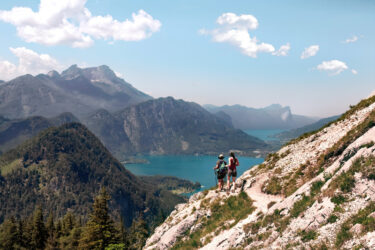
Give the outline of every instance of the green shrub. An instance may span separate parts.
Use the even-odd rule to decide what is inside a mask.
[[[335,195],[337,196],[333,196],[331,199],[331,203],[332,202],[337,205],[339,205],[345,202],[346,202],[346,198],[344,196],[340,195]]]
[[[338,217],[335,215],[329,215],[331,216],[327,219],[327,223],[335,223],[337,221]]]
[[[353,187],[355,186],[355,181],[354,176],[348,173],[345,173],[342,178],[340,186],[341,191],[345,193],[351,192]]]
[[[271,178],[264,188],[266,193],[274,195],[281,194],[282,188],[280,182],[281,184],[281,180],[275,176]]]
[[[314,201],[314,199],[310,196],[303,195],[302,199],[294,203],[294,204],[290,212],[290,216],[293,218],[300,216],[298,215],[305,211],[308,207],[312,205]]]
[[[307,231],[304,230],[298,234],[301,236],[301,240],[304,242],[307,242],[313,240],[317,238],[318,234],[316,231],[311,230]]]
[[[319,193],[321,188],[324,184],[324,182],[322,181],[317,181],[313,183],[312,182],[311,191],[311,195],[314,196]]]

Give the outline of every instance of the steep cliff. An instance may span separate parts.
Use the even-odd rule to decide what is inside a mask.
[[[263,151],[268,149],[268,145],[264,142],[237,129],[235,129],[222,118],[212,114],[205,110],[198,104],[181,100],[176,100],[171,97],[148,100],[147,101],[124,109],[115,113],[111,113],[105,110],[100,110],[87,117],[84,121],[88,128],[96,134],[116,157],[121,159],[127,154],[215,154],[231,150],[235,150],[247,154],[255,154],[259,151]]]
[[[232,187],[233,193],[227,194],[223,192],[217,193],[213,190],[199,193],[191,197],[188,203],[178,205],[172,213],[147,241],[146,249],[187,249],[228,249],[232,248],[255,249],[330,249],[375,248],[375,97],[370,97],[352,108],[334,122],[319,130],[294,140],[275,153],[268,156],[264,163],[247,170],[236,182],[236,187]]]

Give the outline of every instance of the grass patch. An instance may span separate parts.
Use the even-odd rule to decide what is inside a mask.
[[[327,194],[332,193],[337,189],[340,189],[343,193],[347,193],[351,192],[355,185],[355,179],[354,177],[355,173],[360,172],[365,178],[370,179],[375,178],[375,156],[370,156],[366,158],[362,157],[358,158],[354,161],[352,165],[346,172],[342,173],[336,178],[331,182],[329,187],[326,191]],[[337,197],[332,197],[331,201],[338,205],[341,199],[341,203],[345,202],[344,197],[335,196]]]
[[[309,196],[303,195],[302,199],[298,200],[300,201],[295,202],[290,212],[290,214],[292,218],[296,218],[297,217],[309,207],[313,204],[314,200],[311,196]]]
[[[268,183],[264,186],[263,190],[268,194],[276,195],[281,194],[282,188],[281,184],[281,180],[278,178],[274,176],[267,182]]]
[[[354,215],[343,223],[336,237],[336,240],[335,245],[338,247],[342,246],[347,240],[351,239],[353,235],[350,232],[351,227],[357,224],[361,224],[363,227],[362,235],[368,232],[375,231],[375,218],[371,217],[368,215],[375,211],[375,202],[371,202],[370,204],[363,209],[361,209],[358,213]]]
[[[327,223],[334,223],[338,220],[338,216],[337,216],[333,214],[334,215],[330,215],[327,220]]]
[[[318,234],[316,231],[311,230],[307,231],[304,230],[300,232],[299,231],[298,235],[301,236],[301,240],[304,242],[309,242],[307,241],[315,240],[317,238]]]
[[[183,241],[181,240],[176,243],[173,249],[195,249],[203,246],[200,240],[201,239],[210,233],[215,231],[223,226],[225,222],[234,219],[234,223],[230,225],[235,225],[239,221],[243,219],[249,214],[255,210],[252,204],[252,200],[248,197],[246,193],[242,192],[237,196],[232,196],[222,202],[225,204],[220,205],[221,200],[216,201],[209,205],[212,213],[210,217],[205,220],[202,220],[203,227],[193,233],[188,235],[189,240]],[[207,241],[204,243],[208,243]]]
[[[5,176],[11,173],[15,170],[23,166],[22,165],[21,159],[17,159],[3,166],[1,166],[0,171],[1,176]]]
[[[346,202],[346,198],[344,196],[340,195],[336,195],[331,198],[331,202],[332,202],[337,205],[339,205],[345,202]]]

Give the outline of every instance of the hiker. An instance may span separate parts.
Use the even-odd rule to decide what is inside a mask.
[[[216,172],[217,177],[219,185],[218,187],[218,191],[221,191],[224,187],[224,179],[226,175],[227,171],[227,164],[225,160],[224,159],[224,155],[222,154],[221,153],[218,157],[219,160],[218,160],[214,169]]]
[[[233,193],[235,189],[235,180],[237,176],[237,172],[236,167],[239,166],[239,162],[237,158],[235,156],[234,152],[230,152],[230,156],[231,156],[228,161],[229,161],[229,164],[227,165],[228,169],[227,189],[228,193],[230,189],[230,177],[232,177],[233,188],[232,191]]]

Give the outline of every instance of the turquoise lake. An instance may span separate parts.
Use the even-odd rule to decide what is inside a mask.
[[[171,156],[147,156],[141,157],[151,162],[148,164],[126,164],[125,168],[129,170],[136,175],[162,175],[173,176],[189,180],[195,182],[199,182],[202,186],[201,190],[207,189],[216,185],[216,181],[213,168],[218,160],[216,156],[195,156],[191,155],[185,156],[177,155]],[[264,159],[262,158],[238,157],[240,165],[237,169],[239,177],[244,171],[249,169],[253,166],[262,163]]]

